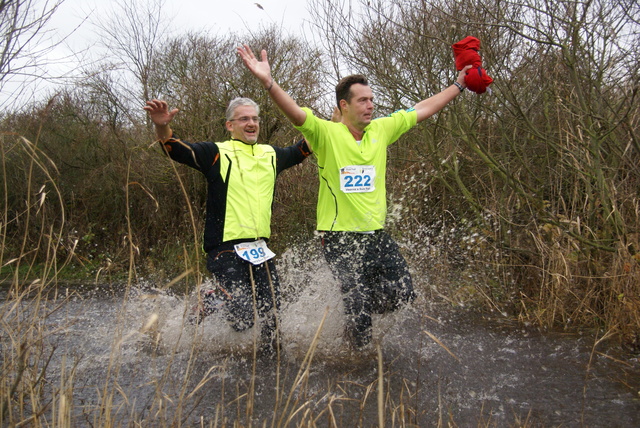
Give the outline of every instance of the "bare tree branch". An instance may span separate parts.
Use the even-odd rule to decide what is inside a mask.
[[[50,31],[45,28],[64,0],[51,1],[47,0],[0,0],[0,92],[4,92],[3,99],[0,103],[9,103],[20,93],[21,87],[15,88],[9,95],[6,90],[7,84],[17,78],[25,81],[46,77],[45,67],[49,60],[47,56],[60,42],[52,39]]]

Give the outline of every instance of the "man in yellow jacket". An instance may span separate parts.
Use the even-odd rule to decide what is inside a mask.
[[[273,260],[274,255],[267,246],[271,232],[270,225],[276,177],[283,170],[301,163],[310,153],[304,139],[286,149],[264,144],[257,144],[260,126],[259,107],[253,100],[246,98],[237,98],[231,101],[227,109],[225,127],[230,133],[230,139],[223,142],[207,142],[191,143],[181,140],[174,135],[169,125],[179,109],[169,110],[166,101],[153,99],[144,106],[155,126],[156,135],[164,150],[173,160],[187,165],[201,172],[207,180],[208,187],[203,246],[207,256],[207,268],[226,292],[224,305],[230,325],[237,331],[242,331],[254,326],[253,286],[255,286],[256,307],[259,318],[263,319],[261,333],[263,350],[272,351],[275,344],[275,311],[279,306],[279,280]]]

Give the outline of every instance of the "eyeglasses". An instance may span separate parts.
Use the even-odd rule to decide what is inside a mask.
[[[241,117],[228,120],[231,121],[237,121],[242,124],[245,124],[252,120],[252,121],[256,123],[260,123],[261,119],[260,117],[256,116],[248,117],[250,116],[243,116]]]

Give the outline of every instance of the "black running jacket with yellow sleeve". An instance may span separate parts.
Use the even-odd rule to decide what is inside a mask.
[[[281,148],[265,144],[248,144],[236,139],[215,143],[210,142],[194,143],[185,142],[174,136],[161,144],[164,150],[174,161],[185,164],[202,172],[206,178],[208,184],[203,247],[206,253],[226,243],[237,243],[245,240],[268,239],[271,234],[270,224],[276,177],[282,171],[300,163],[310,154],[306,142],[302,140],[292,146]]]

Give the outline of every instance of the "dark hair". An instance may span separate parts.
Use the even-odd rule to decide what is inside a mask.
[[[359,74],[353,74],[355,75],[350,75],[343,78],[339,81],[335,88],[336,94],[336,99],[337,105],[340,109],[340,100],[345,99],[348,103],[351,101],[352,95],[350,89],[352,85],[356,84],[360,84],[368,86],[368,82],[367,78],[363,75]]]

